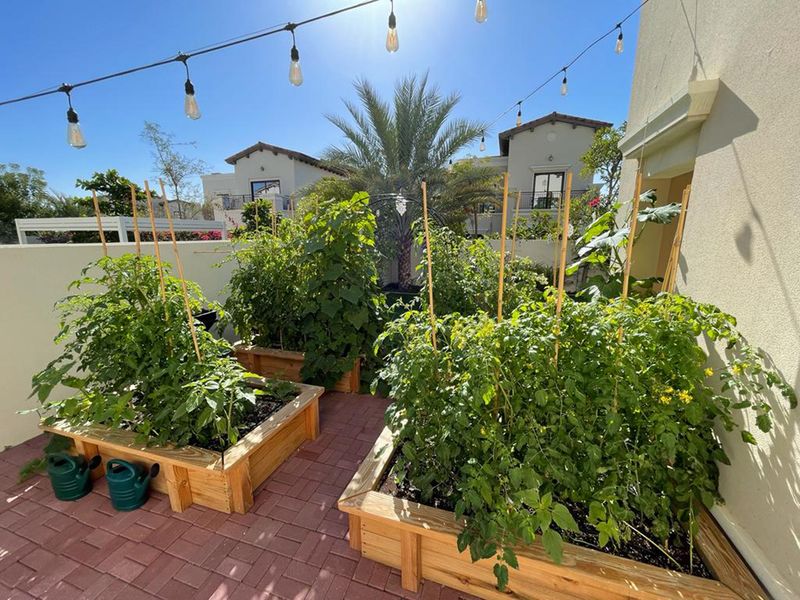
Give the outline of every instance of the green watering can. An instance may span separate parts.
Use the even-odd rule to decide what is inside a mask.
[[[112,459],[106,462],[106,475],[112,506],[119,511],[129,511],[139,508],[148,498],[149,484],[151,479],[157,476],[159,469],[159,464],[153,464],[150,470],[120,459]]]
[[[92,488],[92,481],[89,473],[101,463],[101,457],[97,455],[87,462],[83,456],[75,456],[65,453],[52,453],[47,456],[47,470],[56,498],[63,501],[74,501],[88,494]]]

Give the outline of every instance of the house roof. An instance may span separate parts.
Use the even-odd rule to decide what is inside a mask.
[[[260,141],[240,151],[225,159],[228,164],[234,165],[241,159],[247,157],[256,152],[263,151],[273,152],[275,154],[282,154],[290,158],[330,172],[339,175],[345,175],[344,171],[335,167],[325,164],[319,159],[294,150],[289,149],[269,144]]]
[[[614,126],[612,123],[554,112],[522,124],[522,125],[502,132],[498,135],[501,154],[507,157],[509,148],[509,140],[516,134],[532,130],[536,127],[543,124],[560,122],[570,124],[574,126],[581,126],[590,128],[596,130],[601,128]]]

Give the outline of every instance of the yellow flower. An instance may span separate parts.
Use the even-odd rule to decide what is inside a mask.
[[[685,404],[691,403],[692,398],[688,391],[683,390],[680,390],[677,395],[681,402]]]
[[[740,365],[736,364],[735,363],[732,367],[732,371],[733,373],[738,375],[739,374],[742,372],[742,368]]]
[[[666,405],[670,404],[671,400],[670,396],[662,394],[659,398],[659,402]]]
[[[715,374],[714,373],[713,369],[709,367],[710,368],[706,368],[704,372],[706,377],[711,377]]]
[[[669,386],[664,389],[665,393],[670,394],[674,392],[674,389],[670,386]]]

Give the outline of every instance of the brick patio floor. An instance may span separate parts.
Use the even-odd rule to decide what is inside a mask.
[[[381,430],[387,401],[369,396],[329,393],[320,400],[321,433],[317,440],[306,443],[256,491],[254,508],[246,515],[228,515],[194,505],[182,513],[172,513],[166,496],[156,493],[140,510],[119,514],[111,508],[104,479],[97,480],[93,493],[72,504],[55,500],[48,480],[40,475],[20,484],[16,478],[21,465],[42,453],[43,436],[0,453],[0,594],[4,598],[100,598],[181,600],[185,598],[244,599],[375,599],[400,597],[448,600],[472,597],[427,581],[417,595],[402,590],[398,571],[365,559],[347,545],[347,516],[336,509],[336,501]]]

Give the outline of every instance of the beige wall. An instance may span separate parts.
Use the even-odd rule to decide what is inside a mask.
[[[720,79],[720,87],[713,107],[697,136],[691,199],[677,281],[680,292],[714,304],[736,316],[741,330],[752,344],[763,347],[785,378],[800,392],[800,203],[797,192],[800,175],[800,72],[798,68],[800,29],[800,6],[796,0],[668,0],[648,3],[643,10],[629,118],[629,132],[638,128],[693,79]],[[772,399],[776,428],[768,434],[761,433],[748,417],[747,425],[760,441],[758,447],[746,446],[735,434],[720,433],[734,466],[721,466],[721,491],[727,503],[714,511],[776,598],[800,597],[800,411],[789,412],[784,401]],[[632,197],[636,160],[625,162],[621,198]],[[677,140],[674,147],[688,153],[696,144]]]
[[[27,399],[31,389],[31,376],[58,355],[59,349],[52,341],[58,331],[58,315],[53,308],[55,303],[68,294],[67,285],[79,277],[82,268],[102,255],[99,244],[64,244],[60,245],[0,246],[0,379],[2,386],[0,393],[0,448],[22,442],[38,434],[36,414],[18,415],[17,410],[36,407],[36,401]],[[233,267],[232,262],[215,268],[230,252],[230,244],[226,242],[179,242],[179,249],[187,278],[196,281],[210,300],[221,300]],[[109,255],[114,256],[133,251],[132,244],[110,244]],[[160,244],[164,261],[174,263],[171,247]],[[151,244],[141,244],[145,253],[152,254],[153,248]]]

